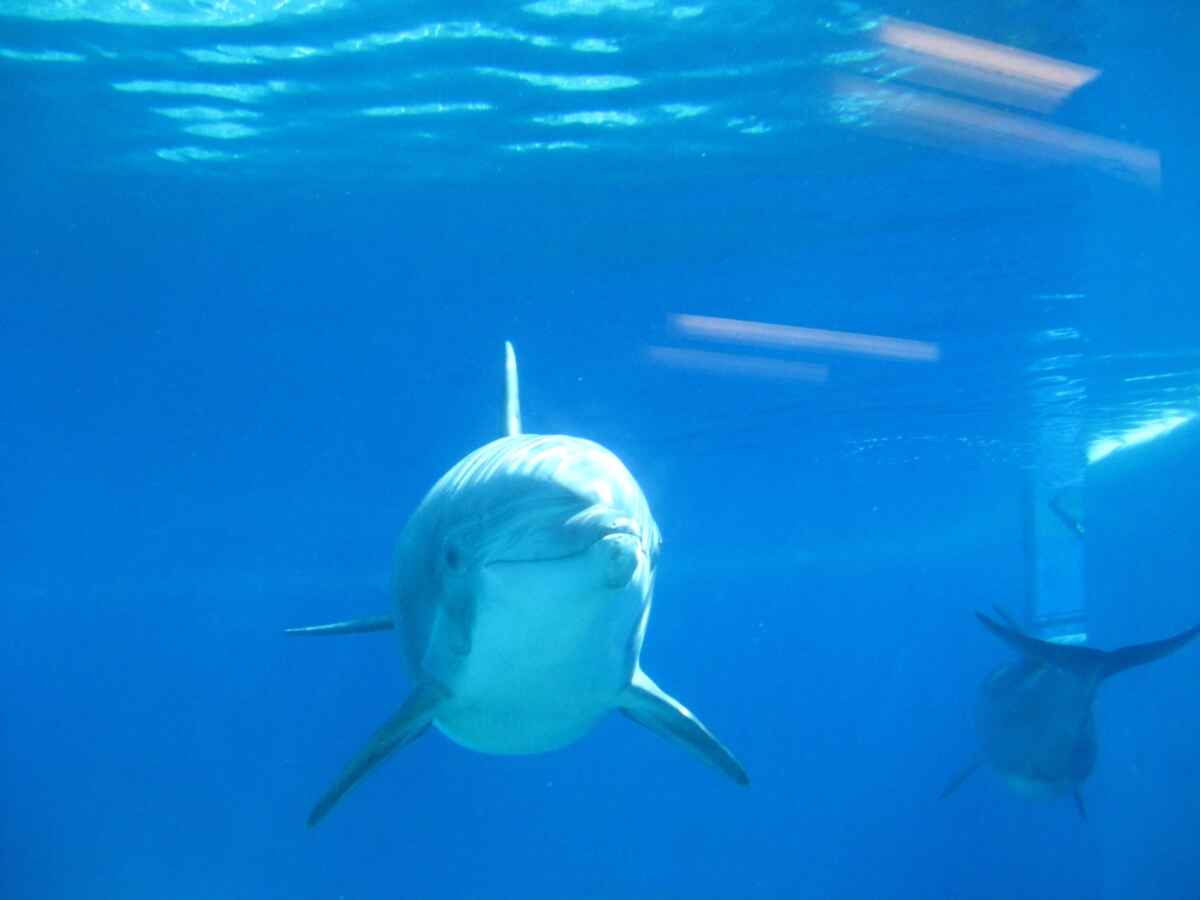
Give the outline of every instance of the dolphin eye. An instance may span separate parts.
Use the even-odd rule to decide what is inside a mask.
[[[443,558],[445,563],[448,568],[457,570],[461,567],[462,561],[461,553],[455,544],[451,542],[447,542],[444,546],[443,551]]]

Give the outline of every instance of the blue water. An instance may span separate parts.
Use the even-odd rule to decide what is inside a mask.
[[[721,3],[357,4],[270,8],[247,4],[64,4],[0,0],[0,330],[2,521],[0,593],[0,896],[7,898],[1055,897],[1195,900],[1200,809],[1198,647],[1112,681],[1098,702],[1099,758],[1082,823],[1069,799],[1035,804],[984,771],[946,801],[938,794],[975,751],[972,712],[979,680],[1010,655],[972,619],[975,609],[1027,607],[1029,486],[1084,482],[1086,631],[1099,648],[1157,639],[1200,621],[1197,579],[1200,332],[1194,254],[1198,202],[1197,12],[1184,2],[1007,4]],[[666,539],[643,664],[736,752],[753,780],[745,791],[618,715],[571,748],[535,757],[487,757],[429,734],[388,761],[313,831],[304,826],[310,804],[408,689],[391,637],[286,640],[282,628],[385,612],[393,541],[424,492],[458,458],[501,432],[503,340],[520,354],[525,428],[591,437],[617,452],[642,484]],[[885,14],[1088,66],[1102,73],[1047,111],[920,85],[880,48]],[[926,360],[708,340],[678,328],[680,313],[903,339],[937,351]],[[1014,149],[998,136],[944,139],[887,129],[885,91],[946,98],[1051,131]],[[1109,142],[1063,151],[1066,132]]]

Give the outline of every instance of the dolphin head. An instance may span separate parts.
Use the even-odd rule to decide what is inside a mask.
[[[566,436],[518,435],[497,439],[465,457],[435,484],[406,527],[397,562],[397,600],[404,608],[404,638],[410,663],[418,667],[427,656],[439,607],[461,610],[469,628],[480,627],[478,612],[502,604],[521,604],[529,617],[536,617],[567,640],[574,624],[611,616],[636,623],[650,602],[662,538],[640,487],[616,455],[592,441]],[[634,637],[634,658],[641,642]],[[509,621],[522,621],[510,611]]]
[[[522,564],[551,563],[581,558],[603,543],[609,551],[596,554],[597,578],[615,588],[625,587],[633,577],[649,583],[662,541],[642,492],[622,463],[610,452],[594,442],[571,437],[526,435],[499,439],[479,449],[451,470],[433,489],[427,501],[438,507],[439,561],[448,580],[483,569]]]

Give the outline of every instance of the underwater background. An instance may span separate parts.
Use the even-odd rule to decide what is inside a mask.
[[[1042,497],[1082,491],[1076,621],[1098,648],[1159,639],[1198,622],[1200,338],[1197,285],[1200,12],[1188,2],[665,2],[661,0],[538,0],[528,3],[179,3],[0,0],[0,391],[3,537],[0,547],[0,896],[7,898],[766,898],[1200,898],[1199,646],[1105,684],[1097,708],[1100,754],[1082,822],[1069,798],[1033,803],[985,771],[943,801],[942,787],[974,754],[973,707],[981,679],[1012,654],[973,619],[996,604],[1027,614]],[[475,755],[432,733],[387,761],[316,830],[304,827],[310,804],[408,689],[391,636],[290,641],[282,629],[386,611],[394,539],[425,492],[458,458],[501,433],[504,340],[519,353],[526,430],[587,436],[614,450],[641,483],[665,537],[643,662],[736,752],[753,781],[746,791],[617,715],[565,750],[524,758]]]

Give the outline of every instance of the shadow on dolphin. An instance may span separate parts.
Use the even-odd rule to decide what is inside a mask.
[[[1032,797],[1051,798],[1071,793],[1081,818],[1087,818],[1080,788],[1093,771],[1097,750],[1093,705],[1099,685],[1114,674],[1166,657],[1200,634],[1200,625],[1165,640],[1109,651],[1043,641],[1023,633],[1009,614],[997,609],[1005,625],[977,612],[978,619],[986,628],[1023,655],[1019,661],[996,668],[982,683],[976,709],[976,728],[980,745],[979,755],[951,780],[941,795],[948,798],[984,763],[995,769],[1016,792]]]
[[[564,435],[533,436],[521,432],[516,360],[511,344],[506,342],[506,435],[476,450],[457,463],[431,489],[403,528],[395,559],[393,615],[287,630],[290,635],[330,635],[395,630],[414,689],[311,809],[308,825],[316,825],[374,766],[433,726],[462,747],[489,754],[528,754],[558,749],[581,738],[614,709],[653,731],[684,744],[737,783],[748,784],[748,776],[734,757],[689,710],[660,688],[642,670],[639,659],[650,610],[661,538],[644,496],[630,473],[614,454],[594,442]]]

